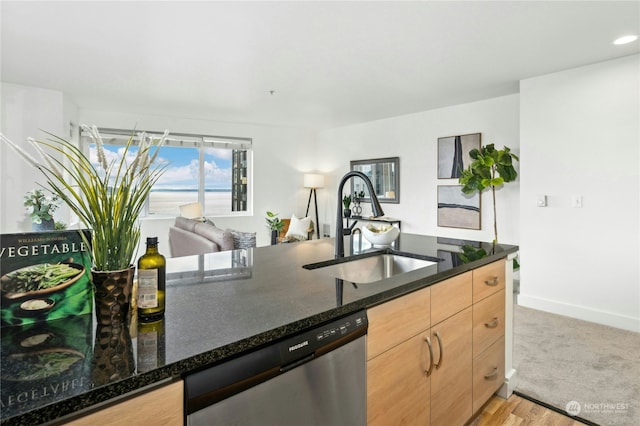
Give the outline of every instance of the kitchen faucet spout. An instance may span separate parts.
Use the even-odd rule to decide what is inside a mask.
[[[369,191],[372,207],[372,217],[379,217],[384,215],[384,212],[376,195],[370,180],[364,173],[357,171],[351,171],[343,176],[339,184],[337,194],[338,198],[337,203],[336,231],[335,242],[335,258],[340,258],[344,257],[344,239],[345,231],[342,220],[343,213],[342,204],[342,191],[347,181],[353,177],[360,177],[365,183]],[[348,229],[349,233],[352,228]]]

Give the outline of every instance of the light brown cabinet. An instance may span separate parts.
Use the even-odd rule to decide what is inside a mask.
[[[369,425],[387,426],[393,424],[428,424],[430,418],[429,405],[424,402],[430,396],[430,380],[425,380],[427,368],[433,360],[426,342],[429,336],[431,298],[431,288],[425,288],[409,295],[398,298],[368,310],[369,328],[367,338],[367,421]]]
[[[70,426],[92,426],[99,425],[103,426],[132,425],[149,425],[180,426],[184,425],[183,396],[183,382],[180,380],[145,393],[130,398],[64,424]]]
[[[462,425],[471,418],[478,404],[483,405],[504,381],[504,295],[504,271],[504,260],[473,270],[370,309],[368,313],[369,329],[367,340],[367,425],[409,424],[424,425]]]
[[[473,309],[473,413],[477,412],[484,404],[503,384],[505,375],[505,261],[501,260],[484,266],[473,271],[474,304]]]
[[[485,351],[473,359],[473,411],[474,413],[481,409],[488,399],[501,387],[505,377],[504,362],[505,356],[504,337],[502,337]]]
[[[430,362],[430,358],[428,348],[424,341],[428,334],[424,332],[410,338],[367,362],[367,424],[384,426],[393,425],[428,425],[430,420],[430,407],[428,403],[430,392],[430,382],[426,377],[425,372]]]
[[[475,304],[473,310],[474,322],[473,329],[473,356],[476,357],[494,343],[499,338],[503,336],[505,332],[505,291],[501,290]]]
[[[431,375],[431,393],[430,397],[431,417],[430,425],[461,425],[472,416],[472,382],[471,347],[470,343],[472,332],[472,308],[468,306],[465,310],[432,327],[431,332],[432,340],[435,336],[434,349],[434,357],[437,363]]]
[[[500,290],[505,289],[505,260],[497,261],[473,270],[473,302],[475,303]]]

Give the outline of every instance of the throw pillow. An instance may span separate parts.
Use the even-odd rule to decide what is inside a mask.
[[[308,237],[308,231],[310,227],[311,219],[310,217],[299,219],[294,214],[291,218],[289,226],[285,238],[294,238],[300,240],[306,240]]]
[[[243,232],[230,229],[226,230],[232,234],[234,242],[234,249],[244,249],[249,248],[256,247],[256,232]]]

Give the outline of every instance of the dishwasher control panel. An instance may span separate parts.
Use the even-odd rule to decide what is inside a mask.
[[[366,334],[368,323],[365,311],[361,311],[318,327],[310,331],[302,333],[291,338],[287,339],[280,344],[280,352],[283,366],[293,363],[303,362],[313,357],[325,347],[329,347],[339,343],[343,344],[355,339]]]

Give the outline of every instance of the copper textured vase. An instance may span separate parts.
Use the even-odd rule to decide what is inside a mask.
[[[91,271],[94,287],[94,293],[96,316],[99,325],[126,325],[130,309],[135,267],[132,266],[126,269],[115,271]]]
[[[97,386],[109,383],[129,377],[135,371],[135,364],[132,341],[130,336],[128,327],[123,324],[118,325],[98,325],[96,331],[91,378],[93,385]]]

